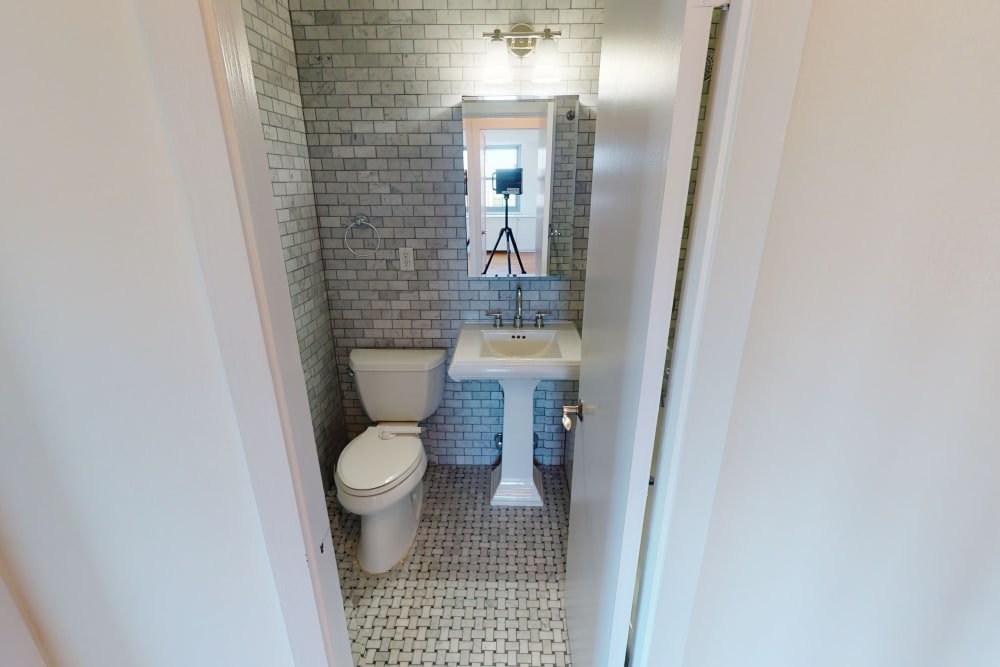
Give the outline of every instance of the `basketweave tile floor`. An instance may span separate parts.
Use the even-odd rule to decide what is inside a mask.
[[[362,572],[356,558],[361,519],[341,509],[334,491],[328,498],[333,535],[355,663],[360,667],[454,665],[461,667],[571,665],[563,609],[568,511],[568,494],[562,467],[542,467],[544,508],[491,507],[489,500],[491,466],[429,465],[425,477],[425,497],[422,517],[414,544],[401,565],[379,576]]]

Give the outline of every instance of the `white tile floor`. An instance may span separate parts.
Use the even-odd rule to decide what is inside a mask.
[[[511,665],[571,665],[562,603],[565,574],[565,549],[568,526],[568,495],[561,467],[542,468],[545,506],[541,508],[494,508],[489,504],[490,466],[429,465],[425,478],[425,499],[422,519],[415,543],[402,565],[383,575],[368,575],[359,568],[356,557],[360,519],[342,510],[333,493],[329,498],[333,534],[355,662],[359,667],[453,665],[468,667]]]

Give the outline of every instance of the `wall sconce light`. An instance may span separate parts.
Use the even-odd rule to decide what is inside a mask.
[[[527,24],[520,23],[513,26],[506,33],[497,28],[491,33],[483,33],[483,37],[488,39],[484,79],[492,84],[510,81],[511,75],[508,60],[508,53],[522,59],[534,53],[537,57],[532,76],[533,82],[546,83],[558,81],[560,77],[557,46],[554,39],[561,36],[561,31],[554,31],[547,28],[543,31],[539,32]]]

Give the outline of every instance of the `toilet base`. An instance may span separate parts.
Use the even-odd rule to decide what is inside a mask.
[[[502,463],[492,471],[491,480],[491,505],[498,506],[543,506],[542,485],[541,473],[536,467],[532,466],[533,473],[531,479],[524,479],[514,478],[502,479]]]
[[[423,504],[423,481],[421,480],[410,494],[390,506],[373,513],[361,515],[361,535],[358,553],[359,562],[363,570],[369,573],[376,574],[388,571],[404,559],[415,539]]]

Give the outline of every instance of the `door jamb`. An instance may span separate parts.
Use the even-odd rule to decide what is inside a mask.
[[[200,0],[197,7],[144,14],[152,60],[159,66],[172,94],[162,105],[166,125],[179,133],[173,147],[179,163],[194,164],[216,158],[216,137],[222,134],[233,190],[207,192],[195,174],[184,174],[183,182],[194,207],[210,196],[235,202],[245,248],[233,248],[230,237],[222,247],[212,233],[229,221],[207,220],[194,230],[205,277],[205,287],[217,326],[226,376],[233,393],[233,409],[244,443],[244,449],[260,517],[261,536],[266,544],[293,660],[302,667],[346,667],[353,662],[311,418],[280,241],[268,165],[241,1],[237,0]],[[202,86],[203,71],[186,70],[177,61],[177,36],[170,29],[185,29],[200,18],[218,116],[209,113]],[[215,275],[213,260],[217,255],[236,256],[242,253],[241,275]],[[257,320],[251,328],[235,314],[245,303],[234,304],[234,289],[242,300],[249,289]],[[257,355],[262,351],[268,368],[260,369]],[[191,99],[181,99],[185,88]],[[169,19],[185,23],[171,26]]]
[[[740,72],[735,52],[720,59],[720,66],[733,76],[722,141],[707,143],[703,164],[713,191],[703,219],[695,208],[695,224],[709,225],[704,234],[692,239],[692,272],[700,279],[685,289],[673,375],[681,383],[668,399],[663,451],[672,453],[661,460],[656,476],[666,482],[655,487],[650,529],[650,554],[643,572],[636,632],[636,664],[649,664],[653,654],[659,664],[682,665],[711,514],[754,291],[810,9],[811,0],[734,1],[730,10],[743,12],[747,41]],[[274,218],[269,189],[254,188],[267,173],[240,6],[236,0],[201,0],[202,14],[215,73],[218,101],[228,140],[234,183],[239,199],[259,308],[287,437],[289,412],[308,411],[304,391],[287,393],[281,379],[289,369],[281,367],[289,353],[287,337],[273,331],[292,324],[270,310],[284,304],[265,282],[284,267],[262,254],[253,230],[263,230]],[[331,608],[329,592],[314,576],[313,586],[330,664],[350,664],[349,640],[342,607]],[[305,510],[301,479],[295,481],[300,512]],[[706,364],[713,351],[725,356],[724,363]],[[710,397],[713,378],[721,379],[723,390]],[[709,122],[709,137],[715,135],[716,123]],[[757,87],[737,85],[740,81],[761,84]],[[303,524],[303,539],[311,541]],[[655,649],[654,638],[665,650]]]
[[[811,8],[812,0],[735,0],[730,4],[717,64],[718,72],[706,128],[706,141],[693,215],[691,244],[681,302],[661,446],[650,513],[648,550],[640,577],[633,664],[682,665],[695,610],[695,602],[710,524],[751,312]]]

